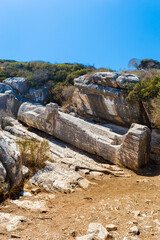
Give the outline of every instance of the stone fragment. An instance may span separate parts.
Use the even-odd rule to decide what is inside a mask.
[[[74,79],[74,84],[76,88],[74,93],[73,100],[77,108],[77,112],[79,115],[86,116],[90,118],[95,120],[100,119],[106,120],[112,123],[129,127],[133,123],[139,123],[146,124],[148,123],[148,119],[144,110],[140,102],[136,101],[129,102],[127,99],[126,83],[130,83],[134,84],[138,82],[139,78],[135,75],[129,74],[121,74],[113,72],[99,72],[97,73],[89,74],[78,77],[79,78]]]
[[[76,240],[96,240],[94,237],[94,233],[90,233],[92,234],[88,234],[80,237],[76,237]]]
[[[140,216],[140,211],[138,210],[136,211],[132,211],[132,213],[133,213],[135,217]]]
[[[117,230],[117,226],[113,224],[108,224],[110,225],[106,225],[107,232],[108,231],[116,231]]]
[[[26,82],[25,78],[18,77],[14,77],[12,78],[8,78],[3,81],[3,83],[4,83],[10,86],[21,93],[21,94],[25,94],[27,92],[28,88],[27,81]]]
[[[28,178],[30,174],[30,172],[29,168],[25,167],[27,166],[22,165],[22,172],[23,178]]]
[[[29,210],[35,212],[47,212],[48,210],[47,205],[46,207],[46,202],[42,200],[40,201],[23,200],[22,200],[11,200],[11,203],[13,203],[17,205],[18,207]]]
[[[27,218],[23,216],[19,216],[7,213],[0,213],[0,229],[4,229],[8,231],[9,232],[14,231],[18,229],[25,229],[23,228],[27,226],[27,225],[31,223],[31,221]]]
[[[78,181],[79,186],[84,189],[88,188],[90,184],[90,182],[86,179],[82,179]]]
[[[106,229],[107,228],[105,228],[99,223],[90,223],[88,227],[87,233],[89,234],[94,233],[94,235],[95,239],[100,240],[106,240],[110,235]]]
[[[140,234],[139,230],[137,226],[134,226],[130,228],[130,233],[133,233],[135,235],[139,235]]]
[[[91,171],[89,174],[90,177],[97,180],[99,179],[104,175],[103,172]]]

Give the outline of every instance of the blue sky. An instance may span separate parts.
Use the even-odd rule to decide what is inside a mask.
[[[104,67],[118,70],[127,69],[128,61],[132,58],[144,59],[145,58],[152,58],[160,61],[160,0],[67,0],[0,0],[0,17],[1,21],[0,34],[0,59],[14,59],[20,61],[42,60],[54,63],[59,63],[68,62],[73,63],[77,62],[92,65],[96,67]]]

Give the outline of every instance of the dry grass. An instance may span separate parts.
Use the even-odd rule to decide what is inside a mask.
[[[31,139],[24,138],[26,139],[18,140],[17,143],[17,147],[21,155],[23,165],[24,165],[30,169],[32,174],[35,174],[38,170],[42,169],[45,165],[45,161],[49,159],[49,149],[50,149],[48,141],[44,139],[42,142]]]
[[[86,75],[90,75],[98,72],[115,72],[113,70],[104,68],[98,68],[100,69],[96,69],[87,73]]]

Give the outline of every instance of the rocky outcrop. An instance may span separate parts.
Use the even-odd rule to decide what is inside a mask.
[[[2,83],[0,83],[0,93],[13,94],[17,93],[16,92],[13,88],[6,84]]]
[[[9,135],[11,139],[15,139],[20,142],[23,139],[31,139],[38,142],[41,142],[46,138],[49,144],[49,149],[48,153],[49,161],[46,161],[46,166],[35,174],[30,180],[30,183],[37,186],[42,187],[47,191],[51,191],[72,192],[77,188],[87,188],[91,183],[86,178],[86,174],[90,179],[96,178],[96,179],[100,178],[105,174],[110,174],[114,176],[121,177],[128,177],[122,168],[117,166],[106,163],[102,163],[96,156],[86,153],[56,139],[44,133],[43,132],[43,137],[39,137],[40,132],[36,133],[33,132],[33,129],[30,131],[16,120],[9,118],[4,118],[2,124],[2,128],[4,129],[4,133]],[[23,171],[24,167],[22,166],[23,175],[27,173]]]
[[[135,124],[133,124],[129,130],[124,136],[113,132],[109,128],[105,127],[91,123],[62,112],[58,110],[58,105],[51,103],[44,107],[40,105],[34,105],[30,103],[23,103],[20,108],[18,112],[18,119],[23,122],[30,126],[38,129],[52,135],[61,140],[86,151],[100,156],[107,160],[116,164],[122,164],[129,168],[133,169],[137,169],[144,165],[148,162],[149,158],[150,130],[146,126]]]
[[[11,136],[10,134],[5,132],[1,130],[0,133],[0,179],[0,194],[2,194],[8,192],[12,188],[19,185],[22,180],[22,164],[19,152],[17,151],[16,142],[16,137]]]
[[[3,83],[0,83],[0,93],[4,93],[11,94],[15,95],[17,98],[24,102],[27,101],[36,102],[40,103],[45,104],[45,101],[48,95],[48,88],[46,87],[37,89],[29,88],[29,85],[26,79],[21,77],[15,77],[17,78],[12,77],[14,78],[8,78],[3,81]]]
[[[129,127],[133,123],[138,123],[148,125],[148,119],[141,103],[137,101],[128,101],[127,98],[126,88],[126,84],[133,84],[138,83],[139,79],[136,75],[126,74],[120,75],[119,73],[111,72],[99,72],[91,74],[82,76],[74,80],[74,84],[77,88],[74,94],[73,101],[77,108],[77,113],[84,116],[87,116],[94,120],[101,119],[120,125]]]
[[[7,116],[17,117],[17,113],[22,102],[17,99],[14,95],[4,93],[0,93],[0,123],[2,118],[2,117]]]
[[[28,89],[28,85],[26,80],[24,79],[26,78],[16,77],[14,78],[8,78],[3,81],[3,83],[4,83],[10,86],[14,89],[18,91],[20,94],[24,94],[27,93]]]
[[[44,103],[46,98],[48,95],[48,89],[46,88],[35,89],[31,88],[30,90],[29,88],[29,98],[34,101],[36,102],[43,103]]]

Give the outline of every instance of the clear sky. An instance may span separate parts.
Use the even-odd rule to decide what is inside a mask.
[[[18,61],[23,61],[42,60],[54,63],[61,63],[65,62],[74,63],[76,62],[86,64],[109,68],[116,70],[121,70],[127,68],[128,61],[132,58],[144,59],[145,58],[152,58],[160,61],[160,0],[0,0],[0,59],[14,59]]]

